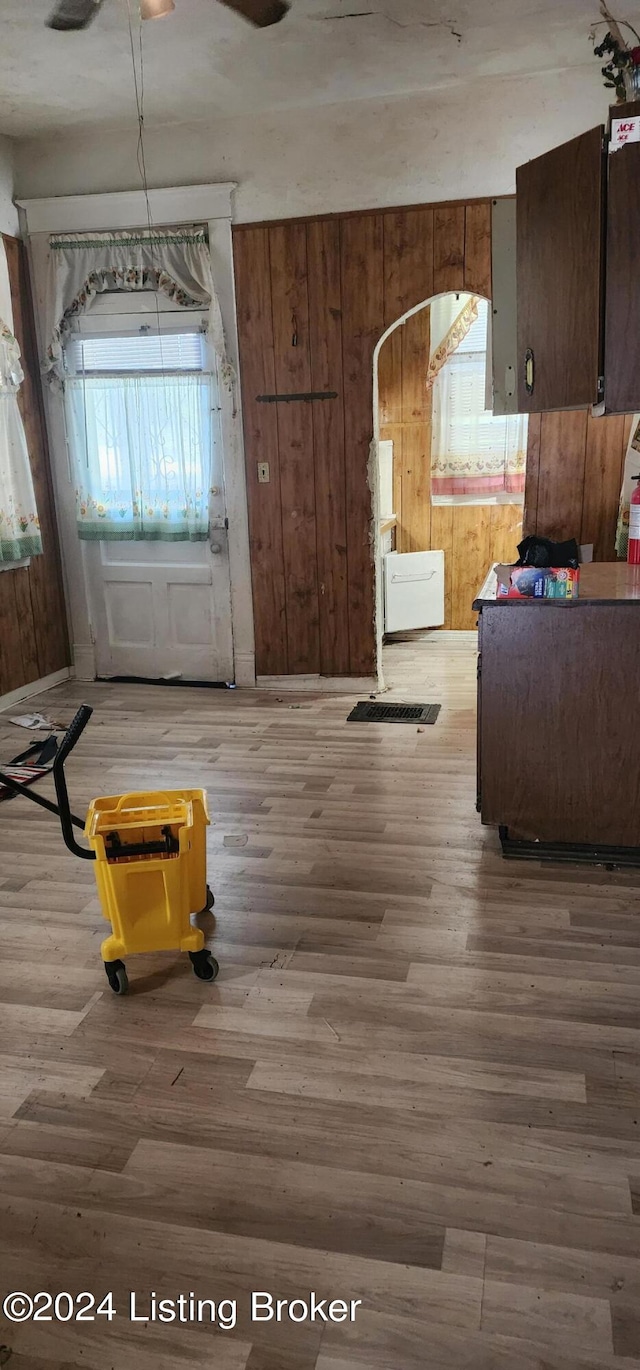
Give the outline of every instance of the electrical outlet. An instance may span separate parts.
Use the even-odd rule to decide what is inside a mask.
[[[260,462],[257,464],[258,482],[261,483],[270,483],[270,468],[268,462]]]

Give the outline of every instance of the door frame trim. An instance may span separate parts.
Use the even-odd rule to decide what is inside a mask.
[[[229,537],[229,559],[235,684],[255,687],[255,647],[243,437],[238,392],[238,355],[236,303],[231,231],[235,182],[149,190],[152,218],[157,225],[208,222],[213,273],[221,309],[229,360],[234,373],[224,426],[223,457]],[[27,239],[38,327],[41,334],[45,256],[49,255],[45,235],[60,232],[131,229],[147,221],[147,207],[143,190],[17,200],[24,235]],[[93,643],[82,547],[76,533],[74,493],[67,475],[69,469],[60,400],[43,384],[50,444],[54,456],[53,469],[66,598],[74,659],[80,656],[87,665]]]

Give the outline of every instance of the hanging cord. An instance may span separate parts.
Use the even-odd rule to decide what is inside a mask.
[[[155,230],[151,208],[146,164],[144,118],[145,75],[143,35],[143,22],[138,10],[138,63],[136,57],[131,6],[131,0],[126,0],[127,6],[129,35],[138,128],[138,136],[136,158],[145,200],[148,227],[150,239],[150,252],[158,278],[155,294],[156,319],[159,344],[161,373],[165,374],[159,302],[158,297],[159,289],[160,263],[156,251],[156,245],[153,241]]]
[[[143,21],[138,7],[138,65],[136,61],[136,56],[131,5],[131,0],[127,0],[128,22],[132,67],[138,126],[137,163],[145,199],[151,260],[157,273],[155,296],[155,311],[160,360],[160,375],[166,382],[166,373],[159,302],[159,282],[161,266],[156,244],[153,240],[156,233],[151,208],[146,161],[144,120],[145,72],[143,32]],[[141,395],[137,388],[138,418],[141,422]],[[164,460],[165,454],[163,436],[158,425],[158,432]],[[140,487],[142,490],[142,477],[140,472]],[[159,400],[157,405],[159,413]]]
[[[157,244],[152,241],[157,232],[154,226],[150,200],[146,160],[144,116],[145,76],[145,67],[142,18],[138,8],[138,51],[137,60],[131,4],[131,0],[126,0],[127,6],[129,35],[138,128],[137,154],[137,163],[145,199],[148,226],[150,238],[150,253],[159,281],[160,271],[160,260],[156,250]],[[160,373],[166,379],[167,371],[164,358],[159,301],[159,284],[155,296],[156,319],[160,353]],[[164,454],[164,436],[160,434],[160,441]]]

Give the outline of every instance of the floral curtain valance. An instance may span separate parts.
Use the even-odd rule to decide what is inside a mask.
[[[471,296],[463,305],[445,334],[431,351],[426,381],[427,391],[432,389],[442,368],[458,348],[467,336],[472,326],[478,320],[478,297]],[[435,323],[437,307],[437,301],[431,308],[432,319]],[[445,301],[445,307],[449,301]]]
[[[129,291],[149,290],[160,291],[185,308],[209,308],[209,340],[221,362],[226,358],[220,309],[214,287],[207,230],[202,227],[184,229],[55,235],[50,240],[50,268],[47,303],[46,348],[43,371],[61,377],[64,373],[63,350],[75,318],[86,311],[97,294],[115,290]]]
[[[0,566],[17,563],[42,552],[42,545],[32,476],[24,427],[18,404],[18,391],[23,378],[19,347],[14,335],[5,248],[0,234]]]

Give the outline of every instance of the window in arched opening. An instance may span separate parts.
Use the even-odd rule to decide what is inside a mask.
[[[448,294],[435,299],[431,305],[431,343],[427,382],[432,394],[431,489],[432,503],[522,503],[524,494],[528,419],[520,415],[494,416],[492,411],[491,370],[489,365],[490,311],[488,301],[468,294]]]

